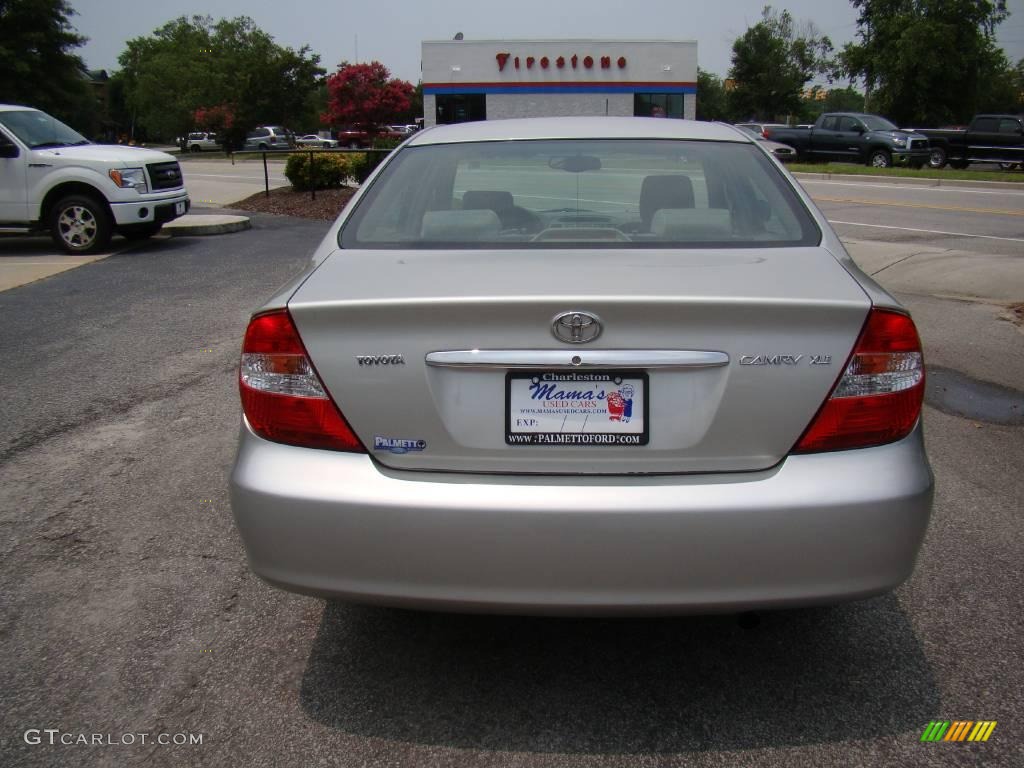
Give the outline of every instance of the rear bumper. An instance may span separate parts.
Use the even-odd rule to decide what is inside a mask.
[[[282,446],[258,438],[243,423],[239,453],[231,478],[231,502],[253,571],[266,580],[287,590],[372,603],[435,609],[531,613],[627,614],[720,611],[832,602],[868,596],[892,589],[910,576],[930,515],[934,481],[923,449],[920,425],[906,440],[878,448],[790,457],[770,471],[717,475],[641,477],[561,477],[466,475],[390,471],[367,456]]]

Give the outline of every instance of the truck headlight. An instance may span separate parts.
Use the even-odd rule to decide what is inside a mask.
[[[895,138],[895,136],[892,140],[895,146],[903,147],[907,144],[907,140],[903,138]]]
[[[134,189],[140,194],[148,192],[148,186],[146,180],[144,169],[140,168],[128,168],[124,169],[112,169],[107,172],[112,181],[120,188]]]

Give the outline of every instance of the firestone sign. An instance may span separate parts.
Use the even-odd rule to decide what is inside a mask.
[[[519,57],[507,52],[498,52],[495,57],[500,72],[504,70],[511,60],[514,69],[533,69],[536,65],[541,69],[548,69],[553,65],[558,69],[563,69],[568,66],[575,70],[581,66],[585,69],[592,69],[596,66],[602,69],[611,69],[613,64],[612,56],[605,56],[595,57],[588,55],[581,57],[574,53],[570,57],[558,56],[553,59],[547,56],[537,58],[533,56]],[[625,56],[619,56],[614,62],[618,69],[624,69],[628,63]]]

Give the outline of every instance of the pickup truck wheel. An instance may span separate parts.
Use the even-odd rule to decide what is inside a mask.
[[[110,215],[104,203],[92,197],[84,195],[72,195],[59,200],[49,211],[49,222],[51,235],[56,245],[66,252],[72,254],[94,253],[106,247],[113,233],[113,227]]]
[[[361,147],[359,142],[357,141],[352,141],[347,145],[351,149],[360,149]]]
[[[201,151],[201,147],[198,145],[192,145],[190,149],[192,153],[198,153]]]
[[[945,150],[940,147],[932,147],[929,157],[929,166],[935,169],[942,169],[947,163],[947,156]]]
[[[1004,162],[999,164],[999,165],[1002,170],[1009,171],[1017,169],[1021,167],[1021,165],[1017,163],[1008,163]]]
[[[869,158],[869,163],[870,167],[883,168],[891,167],[892,161],[890,153],[887,150],[879,149],[872,152]]]

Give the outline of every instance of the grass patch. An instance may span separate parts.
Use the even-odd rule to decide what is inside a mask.
[[[792,172],[819,174],[838,174],[948,180],[997,181],[997,182],[1024,183],[1024,171],[986,171],[943,169],[877,168],[854,164],[832,163],[823,164],[817,163],[788,163],[787,168]]]

